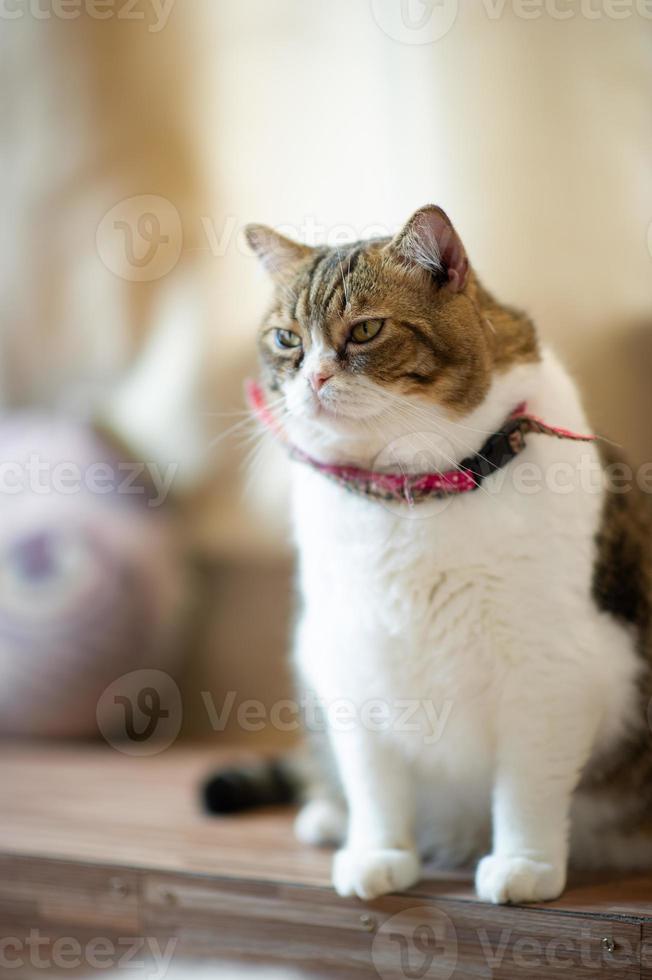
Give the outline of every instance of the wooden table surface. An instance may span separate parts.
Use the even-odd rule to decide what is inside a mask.
[[[406,895],[390,896],[371,903],[337,899],[329,885],[330,853],[300,845],[293,839],[290,810],[276,810],[229,818],[210,818],[200,811],[198,788],[205,774],[239,756],[237,751],[221,752],[203,747],[175,748],[148,759],[134,758],[107,747],[53,747],[11,744],[3,746],[0,761],[0,925],[39,924],[58,933],[74,927],[176,935],[186,950],[308,962],[316,969],[326,961],[328,975],[407,977],[411,972],[389,970],[400,950],[381,949],[385,923],[393,916],[414,915],[419,909],[431,908],[452,926],[457,945],[455,977],[586,976],[652,977],[652,877],[632,875],[574,876],[562,899],[535,908],[493,908],[475,900],[471,873],[430,873]],[[508,955],[497,966],[488,953],[508,930],[507,951],[524,938],[539,943],[543,951],[552,940],[571,943],[574,967],[545,962],[534,971]],[[423,976],[443,977],[441,962],[438,971]]]

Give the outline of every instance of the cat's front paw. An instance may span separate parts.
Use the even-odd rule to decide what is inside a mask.
[[[527,857],[490,855],[480,860],[476,873],[476,889],[480,899],[496,904],[533,902],[551,900],[558,897],[564,889],[566,876],[565,865],[533,860]]]
[[[420,874],[420,860],[414,851],[395,849],[365,849],[343,848],[336,853],[333,865],[333,885],[340,896],[355,896],[368,900],[387,893],[405,890],[418,881]]]

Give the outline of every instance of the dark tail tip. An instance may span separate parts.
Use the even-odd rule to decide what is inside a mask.
[[[263,806],[279,805],[291,803],[296,799],[296,786],[281,764],[266,762],[254,766],[226,769],[219,772],[207,780],[202,789],[203,804],[208,813],[225,815],[241,812]]]

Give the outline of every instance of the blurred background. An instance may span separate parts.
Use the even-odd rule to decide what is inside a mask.
[[[2,459],[25,475],[32,454],[49,462],[45,490],[9,491],[3,469],[4,565],[0,586],[1,667],[8,680],[0,697],[0,726],[5,731],[92,734],[98,691],[132,668],[161,667],[181,678],[187,731],[194,735],[212,732],[200,692],[229,692],[270,703],[288,689],[283,664],[292,591],[283,462],[274,447],[259,446],[244,411],[243,378],[256,372],[254,337],[270,286],[245,246],[241,229],[249,221],[268,222],[313,244],[394,231],[418,205],[437,201],[453,216],[479,273],[502,300],[525,307],[579,377],[597,428],[623,445],[636,462],[650,459],[652,336],[652,124],[652,9],[641,1],[559,0],[465,3],[454,0],[244,0],[7,0],[0,11],[2,118],[0,260],[0,378]],[[109,492],[53,490],[52,468],[61,461],[87,467],[108,456],[146,464],[136,483],[158,473],[165,487],[154,507],[122,491],[116,472]],[[76,706],[83,687],[89,710],[69,711],[72,676]]]
[[[0,484],[0,729],[9,735],[112,736],[117,718],[95,716],[106,687],[141,670],[163,670],[180,684],[185,735],[219,740],[250,735],[233,717],[216,733],[205,694],[219,706],[228,692],[270,705],[289,690],[284,660],[293,590],[283,461],[274,447],[259,446],[244,411],[243,380],[256,372],[255,333],[270,287],[245,245],[241,229],[250,221],[269,223],[312,244],[393,232],[419,205],[438,202],[452,216],[480,276],[502,300],[525,308],[580,379],[597,430],[622,444],[636,463],[652,459],[652,119],[652,5],[639,0],[276,0],[5,0],[0,6],[1,175],[0,270]],[[132,481],[141,494],[124,492],[125,461],[142,464]],[[264,724],[262,736],[275,740],[279,729]],[[97,462],[108,481],[97,491]]]

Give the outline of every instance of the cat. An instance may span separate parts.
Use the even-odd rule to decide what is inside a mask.
[[[247,241],[273,277],[276,292],[259,334],[263,382],[256,408],[293,456],[291,501],[301,604],[293,647],[298,683],[321,706],[328,729],[317,754],[328,757],[296,820],[297,835],[310,844],[334,843],[333,883],[338,894],[368,899],[417,883],[424,856],[444,867],[478,860],[475,881],[478,898],[494,903],[549,901],[563,893],[569,861],[583,867],[637,868],[652,865],[652,753],[646,712],[651,691],[652,507],[635,483],[625,492],[606,478],[614,459],[592,440],[575,383],[540,340],[530,318],[499,302],[481,285],[458,233],[442,209],[429,205],[417,211],[397,235],[336,248],[301,245],[264,226],[248,226]],[[277,766],[263,798],[289,798],[287,781]],[[210,808],[224,810],[226,780],[220,778],[206,791]]]

